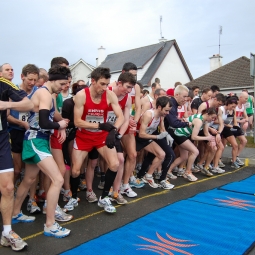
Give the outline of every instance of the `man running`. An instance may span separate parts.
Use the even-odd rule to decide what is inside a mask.
[[[53,66],[49,71],[49,81],[43,86],[35,92],[31,99],[34,104],[34,110],[30,112],[28,120],[29,128],[26,132],[24,138],[22,155],[22,159],[26,164],[25,169],[25,175],[23,180],[18,188],[13,213],[13,222],[30,222],[36,219],[33,217],[29,217],[23,214],[20,209],[30,187],[36,179],[40,169],[43,173],[51,179],[51,183],[47,195],[46,223],[44,226],[44,235],[49,236],[53,236],[59,238],[65,237],[70,234],[70,230],[61,227],[55,220],[55,212],[59,196],[60,190],[63,184],[63,178],[58,167],[51,154],[49,144],[50,135],[52,130],[58,130],[60,137],[65,137],[65,129],[68,124],[68,120],[62,120],[58,122],[53,122],[55,108],[52,97],[53,92],[57,94],[61,92],[62,87],[66,85],[70,71],[68,68],[60,66]]]
[[[113,213],[117,211],[112,205],[108,196],[110,189],[115,179],[119,164],[116,149],[114,148],[115,142],[116,130],[120,128],[124,121],[124,117],[121,109],[118,103],[118,99],[114,92],[107,89],[111,77],[109,68],[97,67],[91,74],[91,86],[81,91],[76,94],[74,112],[74,123],[78,128],[74,142],[74,149],[72,153],[72,160],[73,164],[72,173],[72,177],[78,179],[76,185],[78,188],[79,182],[80,169],[85,158],[92,149],[95,148],[105,160],[108,166],[105,176],[105,183],[102,195],[99,199],[98,206],[103,207],[106,212]],[[114,125],[106,122],[107,114],[109,105],[111,106],[116,117],[116,121]]]

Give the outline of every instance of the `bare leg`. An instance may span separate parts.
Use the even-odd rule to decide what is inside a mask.
[[[1,198],[1,212],[3,221],[3,225],[11,225],[12,218],[12,214],[14,202],[14,186],[13,182],[14,176],[14,172],[12,171],[13,172],[8,172],[0,173],[0,190],[2,195]]]

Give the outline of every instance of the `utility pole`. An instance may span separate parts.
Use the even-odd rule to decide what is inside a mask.
[[[162,30],[161,26],[162,20],[162,14],[160,17],[160,38],[164,38],[162,36]]]

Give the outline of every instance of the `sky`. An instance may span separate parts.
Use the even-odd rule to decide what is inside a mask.
[[[29,63],[49,70],[50,62],[53,57],[61,56],[66,58],[72,65],[81,58],[88,63],[95,66],[99,47],[103,46],[106,50],[106,55],[158,43],[160,36],[160,16],[162,16],[162,36],[169,40],[175,38],[194,79],[199,77],[209,72],[209,57],[219,53],[219,26],[222,26],[221,45],[221,53],[223,65],[243,56],[250,58],[250,52],[255,53],[255,1],[251,0],[139,0],[45,0],[41,1],[35,0],[10,0],[1,2],[0,29],[1,27],[0,44],[1,48],[0,55],[0,64],[9,63],[13,66],[15,74],[13,82],[20,83],[20,74],[23,66]]]

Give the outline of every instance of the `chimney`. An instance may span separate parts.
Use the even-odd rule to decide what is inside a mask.
[[[168,40],[163,37],[162,36],[159,40],[160,43],[163,43],[167,41]]]
[[[210,71],[212,71],[222,66],[221,58],[223,58],[218,54],[216,54],[209,58],[210,60]]]
[[[102,45],[99,49],[98,47],[98,58],[96,60],[96,65],[98,68],[99,64],[100,66],[101,64],[105,59],[105,47],[104,49]]]

